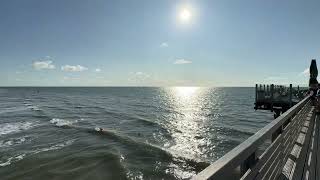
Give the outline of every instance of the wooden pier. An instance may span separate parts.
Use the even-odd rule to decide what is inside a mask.
[[[280,180],[320,180],[320,124],[319,116],[315,112],[315,108],[311,102],[311,97],[307,96],[269,124],[245,141],[194,177],[193,179],[200,180],[208,179],[221,180],[267,180],[271,180],[275,179]]]
[[[292,84],[288,87],[281,85],[273,85],[275,84],[267,85],[260,85],[256,84],[255,109],[258,110],[258,109],[263,110],[270,110],[270,111],[275,113],[274,116],[276,118],[289,109],[294,105],[298,103],[302,98],[303,100],[303,94],[306,92],[304,88],[302,91],[299,87],[295,88],[292,87]]]

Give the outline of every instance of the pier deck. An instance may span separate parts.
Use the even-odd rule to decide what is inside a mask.
[[[220,180],[233,179],[250,180],[254,179],[258,180],[263,179],[274,180],[272,179],[285,180],[300,180],[304,179],[315,180],[320,178],[320,118],[315,112],[315,108],[311,102],[310,96],[308,96],[280,116],[262,129],[221,158],[194,177],[193,179],[209,179]],[[268,147],[263,149],[266,145]]]

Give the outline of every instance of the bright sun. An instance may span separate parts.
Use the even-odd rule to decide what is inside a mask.
[[[190,20],[191,16],[191,12],[187,9],[184,9],[180,12],[179,17],[180,21],[183,22],[188,22]]]

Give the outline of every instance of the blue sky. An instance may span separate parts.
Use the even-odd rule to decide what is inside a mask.
[[[271,0],[267,1],[257,0],[196,0],[192,1],[174,0],[58,0],[54,1],[44,0],[2,0],[0,6],[0,86],[7,86],[252,86],[256,83],[283,83],[306,84],[308,79],[303,72],[309,66],[311,58],[320,58],[320,1],[314,0]],[[183,10],[187,10],[191,17],[186,20],[181,19],[180,15]]]

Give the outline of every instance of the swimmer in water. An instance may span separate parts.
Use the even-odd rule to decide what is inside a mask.
[[[100,128],[96,127],[95,130],[95,131],[100,132],[106,131],[102,128]]]

